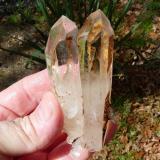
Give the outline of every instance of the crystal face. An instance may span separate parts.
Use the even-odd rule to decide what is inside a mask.
[[[105,16],[102,11],[98,10],[88,17],[79,32],[74,22],[63,16],[55,23],[51,29],[48,40],[46,49],[45,51],[48,70],[53,83],[53,91],[60,103],[64,114],[64,130],[68,135],[67,141],[75,147],[84,147],[92,151],[97,151],[102,149],[104,138],[108,140],[111,136],[108,131],[108,127],[114,129],[112,121],[107,122],[107,131],[104,135],[103,131],[106,124],[106,119],[108,115],[105,111],[109,107],[110,101],[112,78],[113,45],[113,37],[114,33],[112,29],[109,21]],[[108,105],[104,106],[106,101]]]

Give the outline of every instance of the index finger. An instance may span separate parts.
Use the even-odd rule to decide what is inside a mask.
[[[32,112],[39,103],[44,93],[50,90],[50,81],[49,79],[47,70],[43,70],[30,76],[28,76],[17,82],[6,89],[4,91],[0,92],[0,120],[7,119],[9,116],[9,119],[12,119],[18,116],[24,116]]]

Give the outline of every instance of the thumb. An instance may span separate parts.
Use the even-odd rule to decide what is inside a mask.
[[[60,134],[63,124],[63,116],[59,104],[55,98],[52,94],[53,93],[47,92],[43,97],[40,103],[34,111],[29,115],[22,118],[18,118],[12,121],[1,121],[0,124],[0,153],[7,155],[21,155],[31,153],[39,150],[45,148],[53,142],[58,134]]]

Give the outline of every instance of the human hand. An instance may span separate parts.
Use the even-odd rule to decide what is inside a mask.
[[[73,158],[71,153],[70,153],[72,146],[66,143],[66,134],[62,133],[63,123],[63,115],[60,106],[58,102],[54,96],[50,91],[50,82],[48,76],[47,69],[40,72],[27,77],[19,81],[0,93],[0,160],[63,160],[84,160],[88,158],[88,152],[85,150],[81,150],[74,155],[78,156]]]

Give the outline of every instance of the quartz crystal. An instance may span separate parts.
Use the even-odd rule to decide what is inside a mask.
[[[68,143],[72,143],[77,139],[83,135],[83,129],[84,121],[83,123],[84,118],[83,114],[82,97],[82,93],[80,76],[80,72],[78,58],[77,35],[78,31],[77,27],[74,22],[73,22],[63,15],[53,26],[51,29],[48,40],[46,50],[45,50],[48,69],[51,78],[53,83],[53,91],[54,93],[57,97],[61,105],[62,109],[64,113],[64,129],[65,131],[68,135]]]
[[[45,49],[47,65],[53,86],[53,91],[60,103],[64,114],[64,130],[68,135],[68,143],[72,144],[75,148],[84,147],[92,151],[98,151],[102,149],[104,139],[108,139],[112,136],[108,133],[108,128],[115,129],[114,122],[110,119],[107,124],[108,114],[108,109],[110,104],[111,88],[112,83],[113,39],[114,34],[109,21],[102,11],[98,10],[88,17],[79,32],[75,23],[68,19],[67,17],[63,16],[55,23],[51,29],[48,40],[46,50]],[[104,130],[107,125],[107,131],[104,135]]]
[[[113,37],[114,33],[109,21],[102,11],[98,10],[91,14],[86,20],[84,24],[80,30],[78,36],[79,53],[80,57],[81,78],[82,92],[83,97],[84,117],[84,136],[83,140],[86,144],[87,148],[90,148],[94,150],[101,150],[103,143],[103,128],[105,124],[104,118],[105,104],[105,98],[109,105],[110,103],[111,90],[112,80],[112,72],[113,50]],[[105,106],[108,107],[110,106]]]

